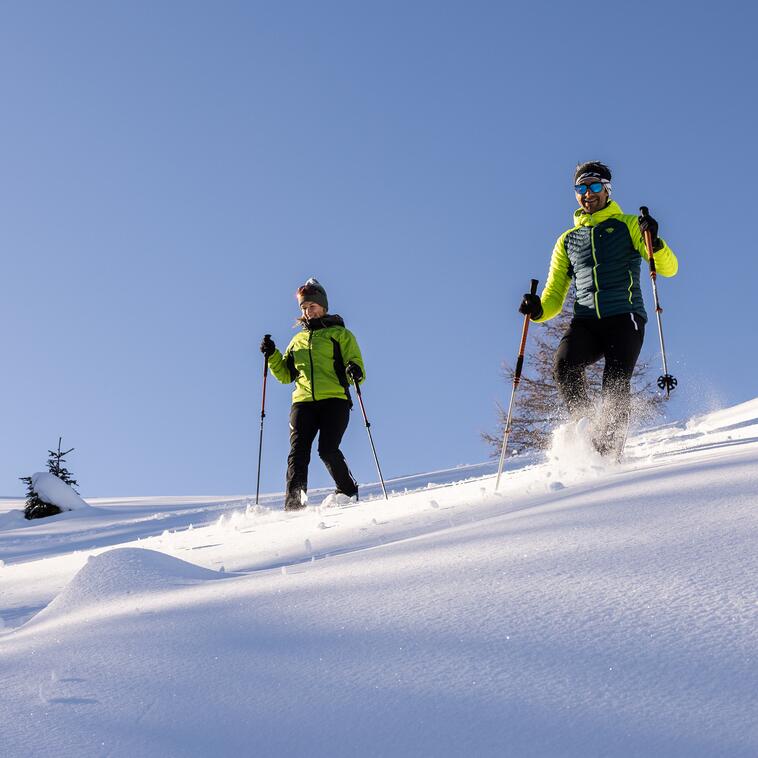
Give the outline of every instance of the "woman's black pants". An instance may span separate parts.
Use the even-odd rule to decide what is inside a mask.
[[[309,402],[300,402],[292,404],[290,415],[290,451],[288,459],[287,482],[287,498],[299,498],[300,491],[307,492],[308,472],[313,441],[318,433],[318,454],[335,482],[337,492],[350,496],[357,494],[358,488],[339,446],[349,421],[351,404],[347,399],[334,398]]]

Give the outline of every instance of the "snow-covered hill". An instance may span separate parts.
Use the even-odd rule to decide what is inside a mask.
[[[22,520],[19,501],[0,500],[0,664],[2,675],[0,754],[79,756],[372,756],[758,756],[758,551],[758,405],[758,400],[631,438],[626,463],[606,467],[565,436],[546,462],[513,460],[496,494],[491,463],[397,480],[387,503],[369,486],[359,506],[281,513],[281,495],[266,496],[257,508],[246,497],[90,499],[90,508],[31,523]]]

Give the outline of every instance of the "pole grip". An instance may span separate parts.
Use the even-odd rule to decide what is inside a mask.
[[[263,384],[262,390],[261,413],[261,424],[263,424],[263,420],[265,417],[266,393],[267,382],[268,368],[268,357],[264,355]],[[271,334],[267,334],[263,337],[271,339]]]
[[[264,379],[267,375],[268,371],[268,357],[264,355]],[[265,334],[263,339],[269,339],[271,338],[271,334]]]
[[[653,246],[652,236],[649,230],[643,233],[643,237],[648,255],[649,265],[651,278],[655,279],[657,275]],[[640,206],[640,215],[644,218],[649,217],[649,209],[645,206]]]
[[[514,383],[517,384],[519,382],[522,371],[530,317],[528,314],[524,316],[524,321],[522,330],[522,334],[514,377]],[[531,294],[535,296],[538,285],[538,280],[532,278],[531,283]]]

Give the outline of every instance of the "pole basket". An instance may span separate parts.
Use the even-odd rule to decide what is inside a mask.
[[[657,381],[657,386],[662,390],[664,390],[668,393],[674,389],[678,385],[677,379],[673,376],[669,374],[665,374],[660,376]]]

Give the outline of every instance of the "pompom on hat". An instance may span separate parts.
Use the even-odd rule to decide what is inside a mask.
[[[305,302],[312,302],[321,305],[328,312],[328,301],[327,294],[323,286],[315,278],[311,277],[303,285],[298,288],[296,295],[299,307]]]

